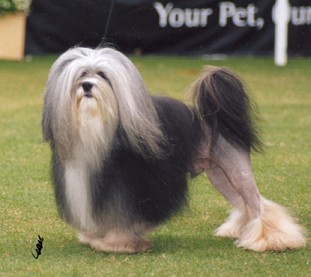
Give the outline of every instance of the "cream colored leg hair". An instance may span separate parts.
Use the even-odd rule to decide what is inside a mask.
[[[265,199],[261,196],[257,188],[255,179],[252,170],[250,156],[247,152],[237,149],[225,141],[224,139],[220,138],[216,148],[213,161],[216,167],[210,168],[210,162],[206,167],[206,173],[214,187],[232,204],[233,209],[228,219],[216,230],[215,235],[236,238],[236,245],[243,248],[261,252],[269,250],[280,251],[287,249],[299,248],[305,246],[306,241],[304,229],[300,226],[286,209],[280,205]]]

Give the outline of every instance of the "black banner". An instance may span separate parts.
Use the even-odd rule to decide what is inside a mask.
[[[267,0],[253,1],[219,1],[197,0],[191,1],[183,0],[175,1],[125,0],[115,0],[112,11],[106,36],[105,32],[111,5],[111,0],[33,0],[32,11],[27,21],[26,54],[60,53],[76,45],[95,47],[104,42],[110,42],[123,52],[132,53],[191,54],[244,54],[251,55],[272,54],[274,46],[274,1]],[[291,0],[290,4],[288,54],[311,55],[311,0]]]

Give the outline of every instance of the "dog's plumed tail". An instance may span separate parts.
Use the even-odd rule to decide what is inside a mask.
[[[268,250],[277,251],[303,247],[306,242],[304,230],[283,207],[262,197],[257,188],[251,165],[250,150],[261,150],[261,142],[257,134],[257,130],[254,124],[252,105],[243,84],[236,75],[225,69],[208,66],[192,86],[192,93],[198,116],[201,120],[205,134],[205,142],[206,146],[202,148],[199,164],[205,171],[214,187],[232,204],[234,208],[227,221],[218,228],[215,233],[216,236],[229,237],[237,239],[236,244],[241,247],[259,252]]]
[[[233,73],[226,69],[209,66],[205,68],[202,74],[192,86],[194,103],[197,108],[199,115],[209,128],[208,133],[209,133],[210,149],[211,151],[216,144],[220,134],[223,137],[230,143],[247,151],[251,149],[260,150],[262,145],[257,133],[254,123],[254,115],[252,109],[252,104],[246,92],[243,83]]]

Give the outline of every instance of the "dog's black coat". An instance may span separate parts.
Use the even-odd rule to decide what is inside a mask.
[[[143,222],[152,225],[156,225],[165,220],[180,208],[186,199],[188,174],[191,170],[197,149],[203,136],[199,122],[194,112],[188,107],[179,101],[163,97],[153,97],[153,101],[157,111],[162,129],[166,140],[160,145],[163,153],[160,158],[151,155],[146,157],[131,148],[120,125],[118,129],[108,160],[103,163],[101,169],[91,174],[90,183],[92,210],[94,219],[100,222],[103,214],[107,212],[119,215],[123,215],[122,222],[116,222],[119,226],[128,222]],[[66,219],[70,221],[70,215],[66,206],[64,191],[64,167],[54,154],[53,161],[53,167],[56,198],[62,215]]]

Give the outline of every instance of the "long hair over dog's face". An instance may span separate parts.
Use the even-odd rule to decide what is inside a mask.
[[[109,48],[98,49],[74,48],[64,53],[54,64],[51,69],[46,88],[45,97],[45,108],[43,112],[43,129],[44,139],[51,142],[52,147],[57,147],[56,152],[62,159],[72,159],[80,152],[84,153],[86,159],[95,164],[108,153],[117,128],[121,125],[131,146],[143,153],[159,154],[159,142],[163,139],[163,135],[159,127],[157,114],[139,73],[129,59],[119,52]]]

